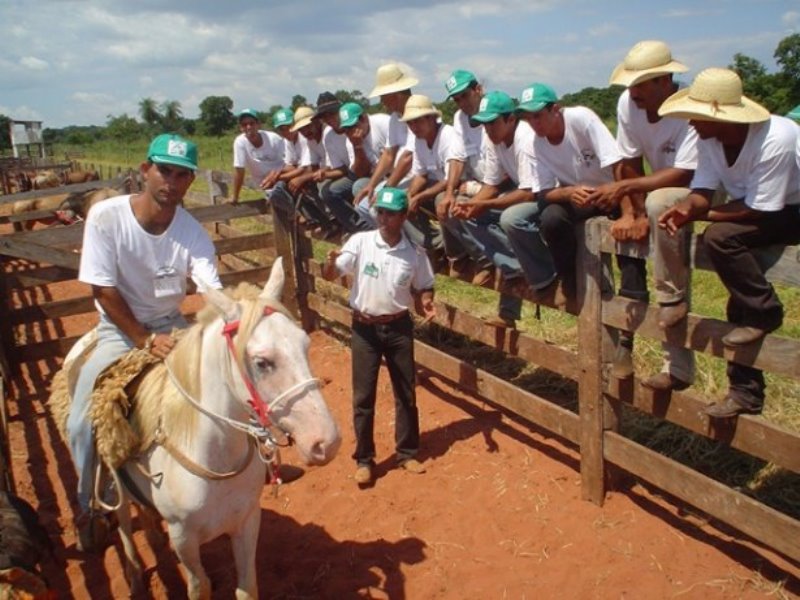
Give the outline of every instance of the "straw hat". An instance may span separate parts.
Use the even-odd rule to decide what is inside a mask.
[[[375,86],[368,97],[372,98],[391,93],[409,89],[419,83],[418,79],[405,74],[401,66],[395,63],[390,63],[380,66],[376,73],[376,81]]]
[[[742,81],[734,71],[721,68],[708,68],[699,73],[689,88],[680,90],[665,100],[659,110],[659,115],[680,118],[745,124],[762,122],[770,119],[770,113],[766,108],[744,96],[742,92]]]
[[[316,112],[311,108],[306,106],[300,106],[295,110],[294,117],[294,125],[292,126],[290,131],[295,132],[310,124]]]
[[[653,78],[670,73],[682,73],[688,71],[688,67],[673,59],[669,48],[663,41],[648,40],[638,42],[627,54],[624,60],[614,70],[608,83],[629,87]]]
[[[407,101],[405,107],[401,120],[405,122],[413,120],[421,117],[430,115],[441,116],[440,110],[436,109],[429,97],[415,94],[410,96]]]

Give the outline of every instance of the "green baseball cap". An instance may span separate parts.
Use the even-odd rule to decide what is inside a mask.
[[[147,160],[156,164],[166,164],[173,165],[189,169],[193,171],[197,169],[197,145],[194,143],[175,134],[162,134],[153,139],[148,149]]]
[[[239,112],[237,119],[240,121],[246,117],[250,117],[260,122],[260,118],[257,112],[253,109],[249,108],[246,108]]]
[[[273,127],[277,128],[281,126],[287,125],[291,126],[293,124],[294,118],[292,110],[287,108],[281,108],[272,115],[272,119]]]
[[[481,100],[479,107],[478,113],[471,118],[479,123],[487,123],[493,121],[503,115],[515,113],[516,106],[513,99],[507,94],[501,91],[493,91],[486,94]]]
[[[800,121],[800,105],[799,105],[794,108],[786,115],[787,117],[795,120]]]
[[[350,127],[356,124],[363,113],[363,108],[359,103],[349,102],[342,105],[339,110],[340,127],[345,128]]]
[[[451,75],[445,83],[445,87],[447,92],[447,99],[464,90],[474,83],[477,83],[477,78],[472,72],[464,70],[454,70]]]
[[[558,99],[554,90],[550,86],[540,83],[533,83],[522,91],[520,98],[520,103],[517,110],[527,112],[538,112],[550,104],[556,103]]]
[[[380,208],[395,212],[401,212],[407,210],[408,205],[407,194],[405,190],[397,188],[383,187],[377,194],[377,198],[374,205],[376,208]]]

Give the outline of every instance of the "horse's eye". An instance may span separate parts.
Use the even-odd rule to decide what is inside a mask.
[[[261,357],[256,357],[254,360],[254,364],[257,370],[261,372],[272,372],[275,368],[275,363],[267,358]]]

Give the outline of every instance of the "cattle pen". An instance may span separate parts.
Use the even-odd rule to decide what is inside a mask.
[[[415,348],[417,363],[423,369],[574,446],[580,454],[580,492],[583,499],[601,506],[611,490],[623,493],[631,477],[648,484],[740,536],[779,554],[796,567],[800,562],[800,523],[796,516],[764,504],[745,491],[728,485],[625,436],[621,423],[626,412],[634,411],[745,453],[795,476],[800,472],[800,434],[754,416],[714,421],[701,410],[710,401],[692,390],[656,395],[634,379],[618,380],[609,374],[615,339],[620,330],[635,331],[636,335],[682,346],[713,357],[733,360],[796,380],[800,378],[800,341],[769,334],[761,344],[733,351],[722,346],[721,338],[733,327],[726,322],[692,313],[685,325],[665,333],[657,325],[657,308],[615,296],[610,258],[621,251],[610,236],[606,218],[594,218],[585,223],[579,247],[581,309],[577,318],[577,347],[571,351],[521,331],[494,327],[460,307],[437,301],[434,325],[468,343],[475,343],[575,382],[575,402],[563,402],[525,390],[469,360],[418,337]],[[95,306],[88,295],[53,299],[47,287],[76,279],[82,230],[81,222],[63,227],[42,228],[0,235],[0,253],[5,267],[1,286],[4,300],[0,305],[3,428],[6,432],[6,396],[22,366],[42,360],[56,364],[88,325]],[[322,282],[320,261],[314,259],[314,239],[259,200],[232,205],[223,202],[230,177],[222,172],[200,171],[209,192],[190,197],[190,210],[211,232],[222,267],[222,280],[228,286],[240,281],[264,282],[275,256],[283,256],[287,271],[286,304],[309,330],[325,324],[347,330],[352,315],[342,299],[348,281]],[[800,287],[798,248],[766,248],[761,255],[770,280]],[[3,434],[3,485],[13,490],[15,467]],[[710,270],[700,235],[692,238],[692,267]],[[46,190],[0,197],[0,210],[15,200],[46,195]],[[112,177],[99,183],[118,184],[118,177]],[[14,217],[21,220],[42,217],[38,214]],[[77,184],[71,190],[85,189],[91,184]],[[800,594],[797,582],[789,591]],[[47,387],[45,377],[36,384]]]

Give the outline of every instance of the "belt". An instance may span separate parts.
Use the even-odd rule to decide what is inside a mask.
[[[407,316],[408,312],[407,310],[396,313],[376,316],[369,315],[353,309],[353,319],[362,323],[373,325],[376,324],[384,324],[396,321]]]

